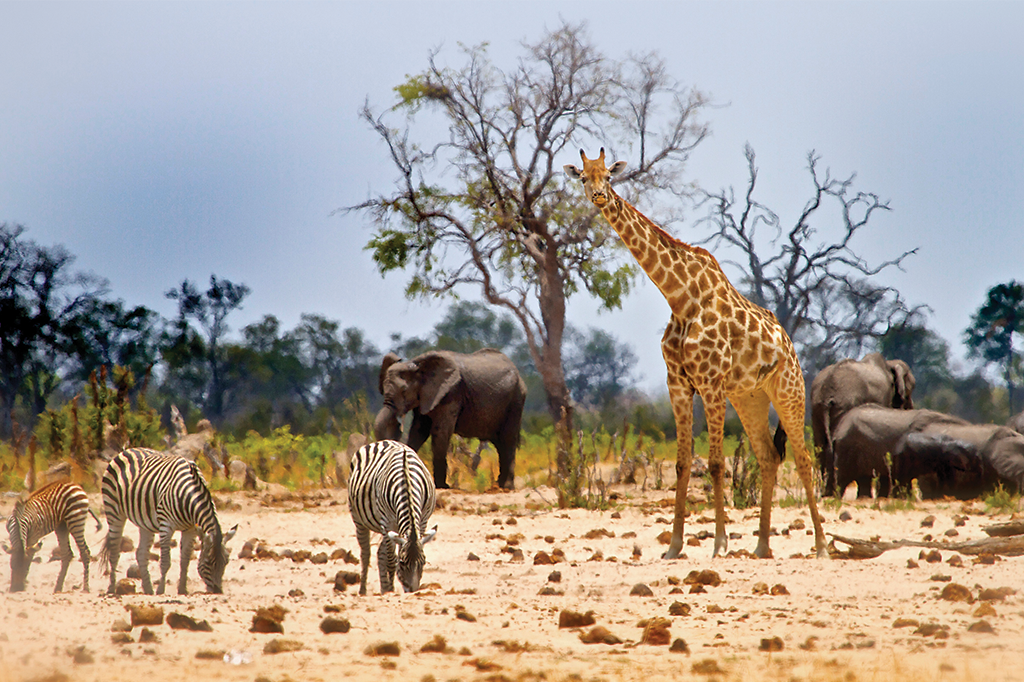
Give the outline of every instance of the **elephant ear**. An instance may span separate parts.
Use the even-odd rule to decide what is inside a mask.
[[[378,387],[379,391],[383,396],[384,390],[384,381],[387,371],[394,363],[399,362],[401,358],[393,352],[389,352],[382,360],[381,369],[380,368]]]
[[[887,361],[888,369],[893,374],[895,394],[893,407],[900,409],[913,409],[912,392],[916,381],[907,363],[901,360]]]
[[[436,352],[429,352],[415,358],[412,362],[417,366],[417,374],[420,379],[419,412],[425,414],[432,412],[444,398],[462,379],[458,363],[450,356]]]

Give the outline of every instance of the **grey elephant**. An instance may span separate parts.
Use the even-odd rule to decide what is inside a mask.
[[[1019,433],[1024,434],[1024,410],[1011,418],[1006,424],[1007,427]]]
[[[836,427],[844,415],[855,407],[865,404],[874,404],[889,408],[908,410],[914,409],[912,395],[916,381],[907,363],[901,360],[887,360],[879,353],[870,353],[860,360],[845,359],[821,370],[811,384],[811,421],[815,448],[818,453],[824,484],[823,497],[836,495],[835,462],[832,443]]]
[[[514,489],[514,468],[526,391],[525,383],[511,360],[501,352],[493,349],[482,349],[469,355],[446,351],[431,351],[404,362],[394,353],[388,353],[383,359],[380,372],[379,389],[384,397],[384,405],[376,417],[374,431],[376,439],[399,440],[401,435],[401,417],[411,410],[413,417],[406,443],[417,452],[429,437],[432,441],[434,483],[437,488],[447,488],[447,452],[452,433],[491,442],[498,451],[499,465],[498,485],[507,489]]]
[[[936,422],[925,426],[919,433],[906,435],[896,447],[895,453],[898,475],[907,485],[912,478],[917,478],[924,497],[954,496],[960,499],[972,499],[993,490],[1000,484],[1015,493],[1024,490],[1024,435],[1006,427],[993,424],[965,424]]]
[[[837,425],[832,440],[835,463],[837,493],[840,497],[850,483],[856,482],[858,487],[858,497],[871,497],[871,479],[879,479],[878,496],[891,496],[894,484],[890,473],[895,467],[893,455],[901,438],[909,433],[919,432],[937,424],[968,424],[963,419],[930,410],[902,410],[870,404],[858,406],[847,412]]]

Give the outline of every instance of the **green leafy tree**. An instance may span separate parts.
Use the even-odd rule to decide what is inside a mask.
[[[604,412],[635,383],[634,373],[638,359],[631,346],[620,342],[607,331],[591,327],[585,334],[570,328],[570,341],[566,363],[567,380],[574,400],[578,403]]]
[[[1024,335],[1024,284],[1015,280],[1004,284],[998,284],[987,291],[986,300],[973,316],[970,324],[963,334],[969,357],[979,358],[986,364],[995,364],[1000,367],[1007,389],[1009,413],[1015,415],[1014,392],[1024,373],[1024,352],[1021,347],[1021,340]]]
[[[382,274],[399,269],[411,273],[406,290],[408,297],[451,295],[463,286],[478,288],[486,304],[506,309],[520,327],[534,366],[541,377],[551,418],[571,422],[572,406],[563,364],[566,300],[583,289],[610,310],[619,307],[639,271],[598,213],[562,180],[562,165],[577,158],[580,145],[606,146],[617,156],[634,160],[621,190],[634,201],[639,192],[686,194],[690,189],[680,178],[689,154],[707,135],[707,127],[696,120],[706,103],[702,95],[675,82],[656,54],[610,58],[593,46],[582,25],[563,24],[534,42],[523,42],[521,57],[507,70],[491,61],[485,46],[463,48],[464,63],[459,67],[441,66],[432,53],[425,70],[396,87],[397,103],[378,116],[367,104],[361,115],[383,141],[398,174],[395,188],[348,210],[365,210],[377,227],[367,246]],[[626,140],[627,147],[615,151],[612,140]]]
[[[93,308],[108,289],[106,281],[92,274],[71,270],[75,259],[63,246],[43,247],[24,237],[24,226],[0,223],[0,438],[8,438],[12,433],[12,418],[20,411],[20,418],[29,428],[46,408],[48,399],[61,385],[73,351],[73,338],[85,312]]]
[[[222,345],[229,329],[226,320],[230,313],[241,307],[242,302],[250,292],[250,287],[211,275],[209,288],[205,292],[201,291],[188,279],[183,280],[178,287],[164,292],[167,298],[178,301],[178,316],[166,340],[164,357],[173,372],[181,373],[186,379],[185,385],[200,390],[199,395],[193,395],[193,399],[215,425],[221,425],[224,411],[224,380],[223,371],[225,360]],[[197,322],[204,336],[196,332],[190,325],[189,320]]]

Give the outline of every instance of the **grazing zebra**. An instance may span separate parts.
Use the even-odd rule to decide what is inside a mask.
[[[202,533],[202,547],[197,570],[209,593],[222,594],[222,581],[229,554],[226,544],[235,534],[237,526],[222,535],[213,498],[195,463],[185,459],[145,448],[134,448],[123,451],[110,461],[102,479],[102,494],[108,527],[108,532],[103,553],[109,563],[110,581],[107,593],[115,593],[116,572],[125,522],[130,519],[141,531],[136,555],[145,594],[154,594],[148,570],[149,551],[155,535],[159,534],[161,550],[161,572],[156,594],[163,594],[171,561],[170,553],[172,536],[175,531],[181,531],[179,547],[181,566],[177,594],[187,594],[187,573],[195,538]]]
[[[349,504],[361,553],[361,571],[360,594],[365,596],[370,555],[370,530],[383,535],[378,551],[378,564],[382,594],[393,591],[396,568],[401,584],[407,593],[418,589],[425,561],[423,546],[436,536],[437,526],[427,532],[426,524],[435,507],[435,486],[432,477],[414,450],[396,441],[385,440],[364,445],[353,456],[349,481]]]
[[[98,518],[89,506],[88,496],[80,485],[67,482],[54,482],[36,491],[27,499],[16,502],[13,512],[7,521],[7,528],[11,543],[11,577],[10,592],[24,591],[28,572],[37,548],[36,543],[51,532],[56,532],[62,565],[53,592],[61,592],[73,554],[69,541],[69,533],[74,536],[84,568],[83,591],[89,592],[89,577],[90,551],[85,538],[86,515],[90,513],[97,522],[97,531],[101,529]]]

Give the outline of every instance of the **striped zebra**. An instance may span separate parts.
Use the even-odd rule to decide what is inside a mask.
[[[175,531],[181,531],[179,547],[181,567],[177,594],[187,594],[187,573],[195,538],[202,533],[202,547],[198,563],[198,571],[209,593],[221,594],[223,574],[229,558],[227,543],[237,531],[237,525],[225,534],[221,531],[213,498],[195,462],[146,448],[134,448],[123,451],[110,461],[102,479],[101,487],[108,530],[103,555],[109,563],[110,581],[107,593],[115,593],[116,572],[125,522],[130,519],[141,530],[136,555],[145,594],[154,594],[148,570],[149,553],[154,537],[159,534],[161,550],[161,571],[156,593],[163,594],[171,561],[171,539]]]
[[[89,568],[91,557],[85,534],[87,514],[91,514],[97,522],[97,531],[101,529],[98,518],[89,506],[88,496],[81,486],[67,482],[55,482],[38,489],[28,499],[16,501],[12,515],[7,519],[7,530],[10,536],[11,572],[10,592],[24,591],[29,569],[41,539],[53,531],[57,535],[61,565],[54,592],[61,592],[73,554],[69,541],[69,534],[73,536],[78,547],[84,571],[83,590],[89,592]]]
[[[432,477],[415,451],[409,447],[396,441],[385,440],[364,445],[353,456],[349,481],[349,504],[361,553],[361,572],[360,595],[365,595],[370,557],[370,530],[383,535],[377,553],[382,594],[393,591],[396,571],[405,592],[415,592],[419,586],[425,561],[423,546],[436,536],[437,525],[427,532],[426,525],[435,508],[435,486]]]

